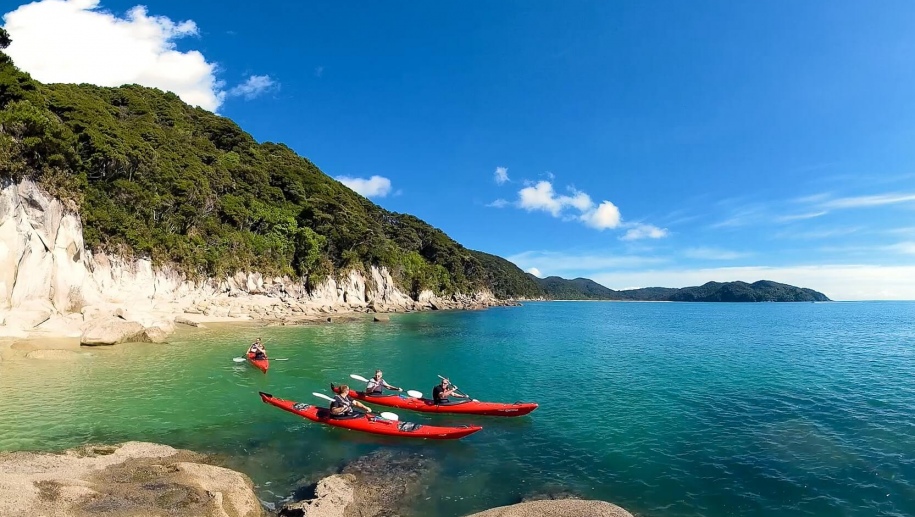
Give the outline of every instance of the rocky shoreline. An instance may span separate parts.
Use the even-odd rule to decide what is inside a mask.
[[[0,183],[0,339],[78,337],[83,345],[106,345],[134,341],[163,343],[179,324],[199,326],[209,322],[252,321],[278,325],[290,325],[320,321],[361,313],[387,313],[432,310],[473,310],[518,303],[496,299],[489,291],[440,297],[429,291],[422,291],[415,299],[397,287],[388,269],[372,267],[367,271],[355,269],[308,290],[300,279],[264,276],[257,271],[195,281],[168,267],[155,268],[148,259],[128,260],[115,256],[91,253],[84,245],[82,225],[79,215],[29,181]]]
[[[257,498],[252,481],[244,474],[219,466],[217,458],[153,443],[130,442],[112,446],[85,446],[55,454],[27,452],[0,453],[0,516],[19,517],[39,515],[51,517],[129,515],[186,517],[208,515],[223,517],[294,516],[321,517],[378,517],[404,514],[412,500],[423,495],[424,479],[436,475],[437,465],[419,455],[381,450],[359,459],[333,474],[295,492],[308,496],[299,501],[292,500],[276,508],[267,508]],[[486,510],[470,517],[633,517],[629,512],[607,502],[567,498],[571,494],[561,494],[559,499],[535,496],[518,504]]]

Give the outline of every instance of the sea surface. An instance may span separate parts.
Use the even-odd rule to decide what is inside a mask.
[[[518,501],[533,494],[563,490],[613,502],[643,516],[915,516],[915,302],[725,304],[553,302],[482,311],[393,315],[389,323],[356,322],[305,327],[236,326],[183,332],[166,345],[139,344],[87,349],[74,361],[49,361],[9,358],[0,363],[0,450],[58,450],[83,444],[143,440],[224,455],[231,466],[251,476],[263,501],[279,502],[302,482],[313,482],[359,456],[384,448],[420,453],[440,465],[426,478],[426,493],[409,509],[415,516],[456,516]],[[401,419],[425,423],[481,423],[483,431],[456,442],[412,441],[366,435],[311,423],[260,402],[259,390],[285,398],[320,404],[311,392],[326,392],[329,382],[348,382],[351,372],[369,377],[379,366],[390,383],[429,393],[441,373],[479,400],[537,402],[541,407],[528,417],[508,418],[427,415],[398,410]],[[257,335],[266,339],[272,362],[268,374],[232,362]]]

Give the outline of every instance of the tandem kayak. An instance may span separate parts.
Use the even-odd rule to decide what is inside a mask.
[[[269,367],[269,360],[265,358],[260,360],[255,359],[255,354],[249,352],[246,357],[249,363],[256,368],[260,370],[264,373],[266,373]]]
[[[526,415],[538,408],[538,404],[525,402],[505,403],[482,402],[468,399],[457,399],[445,404],[435,404],[432,399],[410,397],[402,394],[367,395],[361,391],[355,391],[351,389],[350,396],[357,399],[380,405],[397,408],[430,413],[470,414],[475,415],[513,417]],[[339,388],[331,383],[331,388],[335,393],[339,393]]]
[[[361,413],[355,413],[352,417],[338,418],[330,416],[329,409],[308,404],[277,398],[268,393],[260,392],[260,396],[264,402],[318,423],[375,434],[413,438],[438,439],[458,439],[474,433],[483,428],[479,426],[469,426],[443,427],[389,420]]]

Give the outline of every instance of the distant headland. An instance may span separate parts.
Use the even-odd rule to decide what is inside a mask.
[[[766,280],[762,280],[750,283],[740,281],[728,282],[708,282],[700,286],[677,288],[654,287],[626,290],[613,290],[584,277],[570,280],[554,276],[541,279],[531,275],[543,290],[546,299],[563,300],[599,300],[644,301],[713,302],[820,302],[831,301],[826,295],[814,290]]]

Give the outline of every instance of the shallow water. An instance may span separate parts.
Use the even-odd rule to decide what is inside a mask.
[[[588,497],[610,500],[644,516],[874,516],[915,516],[915,302],[862,303],[728,304],[632,303],[537,303],[485,311],[394,315],[386,325],[363,322],[307,327],[237,327],[187,332],[168,345],[137,344],[84,350],[78,359],[66,361],[8,359],[0,364],[0,450],[56,450],[86,443],[145,440],[225,455],[232,466],[252,476],[264,501],[280,501],[303,481],[314,481],[359,456],[383,447],[418,452],[438,461],[442,467],[428,476],[426,493],[411,510],[416,515],[456,516],[516,501],[530,494],[564,488]],[[448,375],[475,398],[497,401],[534,400],[542,406],[528,417],[506,418],[429,415],[398,411],[402,419],[426,423],[481,423],[485,430],[457,442],[410,441],[366,435],[311,423],[261,403],[257,391],[306,402],[318,402],[310,392],[325,391],[329,382],[348,382],[350,372],[368,376],[380,366],[389,382],[428,393],[440,374]],[[232,361],[256,335],[266,338],[273,361],[268,375]]]

